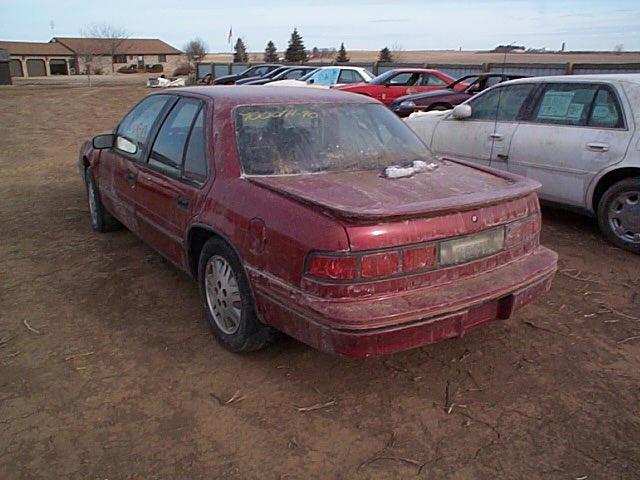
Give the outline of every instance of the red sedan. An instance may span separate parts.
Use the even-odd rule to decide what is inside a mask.
[[[457,336],[490,321],[505,318],[549,289],[556,267],[557,254],[539,245],[540,215],[536,182],[460,161],[436,159],[410,129],[388,109],[372,99],[328,90],[238,86],[185,88],[149,95],[128,112],[111,134],[100,135],[82,145],[78,164],[86,186],[92,228],[101,232],[123,225],[199,282],[204,313],[219,343],[233,351],[250,351],[266,346],[281,331],[321,350],[354,357],[390,353]]]
[[[402,96],[442,89],[454,81],[454,79],[437,70],[420,68],[401,68],[388,71],[378,76],[368,83],[362,83],[352,84],[336,87],[337,89],[348,92],[357,93],[369,96],[381,101],[386,105],[388,105],[397,98]]]

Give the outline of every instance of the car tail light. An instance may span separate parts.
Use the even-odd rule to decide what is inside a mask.
[[[308,273],[316,277],[334,280],[351,280],[356,278],[356,258],[352,256],[322,255],[313,255],[310,259],[307,269]]]
[[[386,252],[367,255],[363,255],[360,260],[361,262],[361,275],[363,278],[382,277],[391,275],[397,273],[399,270],[399,251],[389,251],[391,252]]]
[[[373,252],[317,253],[311,254],[307,262],[306,275],[320,279],[341,282],[368,281],[396,277],[405,274],[416,274],[430,270],[462,264],[493,255],[516,246],[538,235],[541,227],[540,215],[534,214],[527,218],[493,228],[466,235],[423,244],[394,247]]]
[[[510,247],[516,245],[522,242],[526,239],[537,234],[541,228],[540,215],[534,215],[521,221],[511,223],[506,227],[505,242],[505,246]]]
[[[437,257],[437,250],[436,245],[427,245],[414,248],[408,248],[403,250],[403,261],[402,263],[404,272],[410,272],[429,268],[435,265]]]

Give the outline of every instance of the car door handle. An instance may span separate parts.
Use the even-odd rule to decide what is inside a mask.
[[[598,152],[607,152],[610,148],[609,144],[594,142],[590,143],[587,143],[587,149]]]
[[[498,133],[491,133],[490,135],[489,133],[489,138],[495,140],[501,140],[503,139],[503,135]]]
[[[126,175],[126,179],[128,183],[132,186],[134,186],[136,182],[137,178],[137,174],[135,172],[129,171],[128,171]]]
[[[189,207],[190,203],[189,199],[185,197],[178,197],[177,202],[178,207],[183,208],[181,209],[186,209]]]

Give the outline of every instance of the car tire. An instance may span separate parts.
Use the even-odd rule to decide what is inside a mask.
[[[640,177],[625,179],[614,184],[605,191],[598,204],[597,215],[599,226],[602,232],[609,241],[615,245],[640,255]]]
[[[85,171],[85,183],[87,195],[89,212],[92,229],[102,233],[118,229],[122,227],[121,223],[110,214],[104,207],[101,201],[98,189],[93,176],[92,168],[88,167]]]
[[[198,278],[205,316],[218,342],[225,348],[233,352],[247,352],[261,349],[274,342],[277,334],[276,330],[260,322],[257,316],[249,284],[240,260],[231,247],[220,238],[212,238],[205,243],[200,254],[198,269]]]

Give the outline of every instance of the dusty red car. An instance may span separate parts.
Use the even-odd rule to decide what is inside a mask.
[[[548,290],[556,269],[557,254],[539,245],[540,214],[535,181],[455,160],[438,160],[399,118],[374,99],[328,90],[237,86],[185,88],[149,95],[126,114],[112,134],[100,135],[82,145],[78,163],[87,188],[91,223],[97,232],[124,225],[177,266],[198,280],[206,316],[219,342],[232,351],[256,350],[273,341],[277,329],[321,350],[354,357],[390,353],[457,336],[491,320],[502,319]]]
[[[363,94],[374,98],[388,105],[397,98],[402,96],[442,89],[445,88],[454,81],[454,79],[437,70],[420,68],[401,68],[391,70],[383,73],[367,83],[361,83],[351,84],[335,87],[337,89],[347,92]]]

